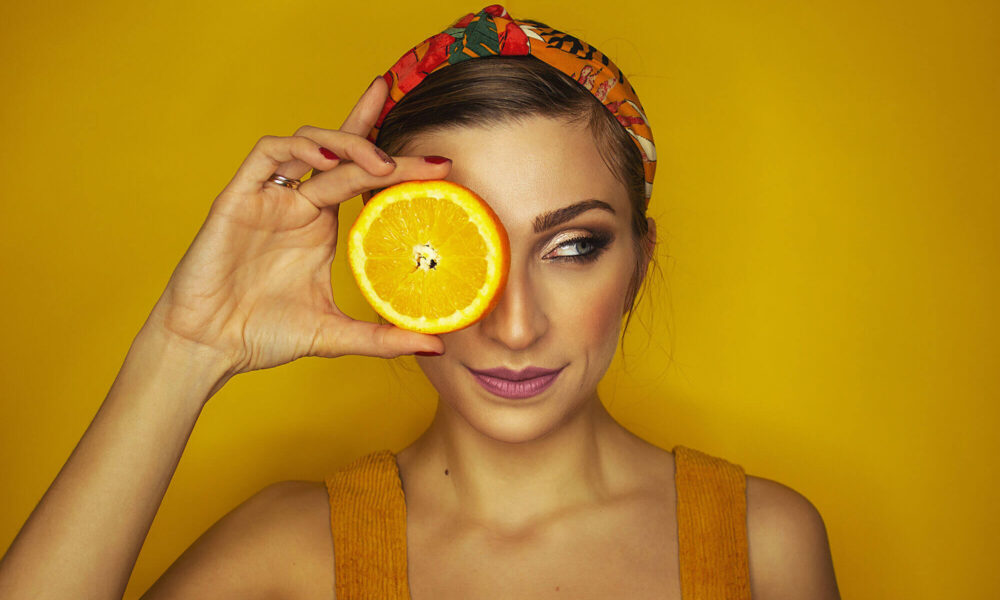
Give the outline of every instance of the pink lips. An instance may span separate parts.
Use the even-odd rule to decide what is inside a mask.
[[[514,399],[526,398],[539,394],[552,384],[562,369],[553,370],[536,367],[529,367],[521,371],[513,371],[503,367],[484,370],[470,370],[482,387],[494,394],[502,397]]]

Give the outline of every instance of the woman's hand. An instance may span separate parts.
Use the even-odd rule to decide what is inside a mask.
[[[369,87],[338,131],[305,126],[289,137],[262,136],[230,182],[214,202],[204,224],[176,268],[144,327],[204,350],[212,349],[232,365],[231,374],[277,366],[304,356],[335,357],[349,353],[389,358],[418,351],[443,352],[443,343],[434,336],[351,319],[336,306],[331,285],[331,266],[336,250],[339,204],[367,190],[384,187],[407,180],[445,178],[451,163],[432,164],[419,157],[398,157],[395,163],[365,138],[383,105],[388,87],[380,77]],[[296,180],[302,177],[313,167],[314,175],[295,190],[267,181],[273,172]],[[339,158],[329,159],[320,151],[323,146]]]

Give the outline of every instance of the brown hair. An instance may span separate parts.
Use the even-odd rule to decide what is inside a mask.
[[[636,260],[623,312],[627,306],[626,331],[643,277],[642,266],[648,261],[656,264],[653,244],[646,243],[648,232],[645,205],[645,182],[641,153],[626,131],[609,110],[581,85],[557,69],[530,55],[477,57],[433,72],[399,101],[388,113],[377,136],[376,145],[391,155],[398,155],[411,140],[423,133],[463,127],[516,122],[528,116],[544,116],[570,123],[585,123],[593,133],[598,150],[610,170],[625,187],[631,207],[633,240]]]

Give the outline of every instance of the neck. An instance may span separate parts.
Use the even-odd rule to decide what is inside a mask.
[[[643,442],[619,425],[606,410],[596,394],[581,409],[569,415],[568,420],[544,436],[527,442],[513,443],[492,439],[475,429],[446,403],[440,400],[432,423],[422,436],[397,456],[409,506],[411,500],[432,503],[435,509],[498,531],[523,531],[571,508],[601,503],[635,482],[630,476],[634,466],[634,453]]]

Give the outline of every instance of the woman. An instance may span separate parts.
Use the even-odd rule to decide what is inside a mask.
[[[777,482],[744,474],[738,465],[679,446],[669,453],[634,436],[615,422],[597,397],[597,385],[613,358],[623,316],[630,313],[656,244],[655,222],[645,216],[655,165],[652,136],[637,97],[617,68],[594,48],[538,22],[517,21],[496,4],[464,18],[408,53],[369,87],[339,130],[304,127],[290,137],[263,136],[220,195],[135,340],[105,402],[74,452],[0,563],[0,597],[120,598],[146,534],[202,407],[232,376],[310,356],[366,355],[388,358],[412,353],[441,396],[432,425],[404,451],[370,453],[319,482],[283,482],[267,487],[228,514],[196,541],[146,594],[146,598],[535,598],[822,598],[839,598],[822,518],[806,498]],[[452,179],[478,192],[499,215],[511,240],[510,277],[496,308],[470,327],[436,337],[353,320],[338,311],[329,285],[341,201],[409,179]]]

